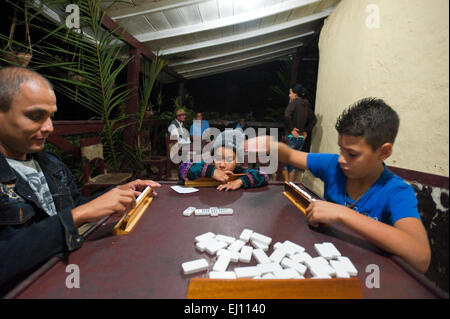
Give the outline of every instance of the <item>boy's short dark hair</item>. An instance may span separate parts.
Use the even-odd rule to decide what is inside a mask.
[[[371,97],[362,99],[349,107],[341,114],[337,120],[335,127],[339,134],[354,136],[362,136],[369,145],[375,150],[385,143],[394,143],[399,127],[399,118],[396,112],[381,99]]]

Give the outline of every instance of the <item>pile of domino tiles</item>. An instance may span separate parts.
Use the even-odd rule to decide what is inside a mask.
[[[341,278],[347,278],[357,275],[357,270],[348,257],[341,256],[341,254],[332,243],[327,242],[314,244],[314,248],[319,256],[311,257],[302,246],[287,240],[282,243],[278,242],[273,245],[273,251],[270,255],[266,254],[272,242],[272,238],[245,228],[238,239],[230,236],[209,232],[195,237],[196,249],[201,252],[205,252],[212,256],[218,257],[209,273],[209,278],[214,279],[252,278],[259,279],[305,279],[305,272],[309,269],[313,279],[325,279],[334,277]],[[182,263],[183,272],[187,275],[204,271],[211,267],[205,257]],[[256,265],[245,267],[236,267],[232,270],[227,270],[231,263],[250,263],[253,256],[256,261]]]

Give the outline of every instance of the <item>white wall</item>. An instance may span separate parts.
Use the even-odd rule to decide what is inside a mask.
[[[400,129],[394,147],[394,154],[386,161],[387,165],[440,175],[449,177],[449,0],[343,0],[326,20],[320,36],[319,45],[320,56],[316,102],[316,114],[319,120],[313,132],[312,152],[338,153],[337,133],[334,127],[337,118],[345,108],[362,98],[371,96],[381,98],[398,112],[400,119]],[[306,182],[312,181],[311,177],[306,176]],[[379,19],[377,28],[377,10]]]

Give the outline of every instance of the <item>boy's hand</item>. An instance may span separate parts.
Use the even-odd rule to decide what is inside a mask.
[[[229,175],[231,175],[234,173],[228,170],[226,171],[221,170],[216,168],[214,171],[212,178],[222,183],[227,183],[229,179]]]
[[[300,136],[300,132],[299,129],[295,128],[293,128],[291,132],[292,135],[296,138],[298,138]]]
[[[347,208],[343,206],[336,204],[321,200],[317,200],[311,203],[306,209],[306,218],[309,224],[314,227],[318,227],[320,223],[321,224],[332,224],[338,222],[340,222],[341,218],[342,210]]]
[[[236,179],[236,180],[229,182],[225,184],[220,185],[216,188],[219,190],[224,190],[226,191],[231,190],[235,190],[239,189],[242,185],[243,183],[241,179]]]

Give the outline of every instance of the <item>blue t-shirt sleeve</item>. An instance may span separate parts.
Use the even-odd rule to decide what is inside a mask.
[[[390,214],[389,218],[392,225],[400,219],[408,217],[413,217],[422,220],[418,211],[418,203],[414,191],[412,187],[405,183],[404,185],[397,187],[391,191],[388,199],[388,203]]]
[[[309,153],[307,156],[307,167],[315,177],[319,178],[324,182],[328,181],[328,177],[330,173],[333,174],[335,170],[335,168],[337,161],[338,155],[334,154],[316,153]]]

